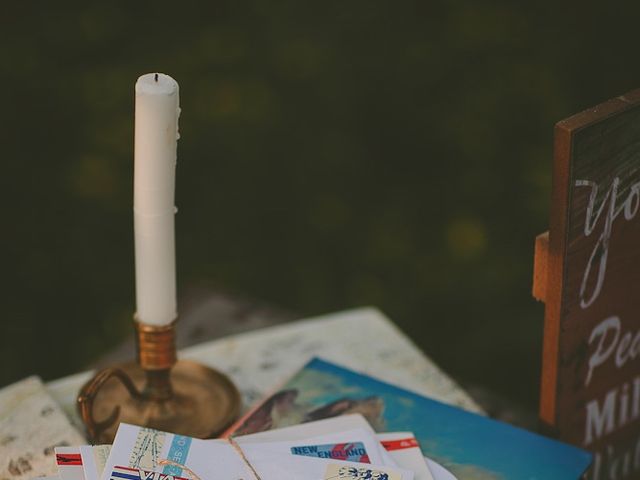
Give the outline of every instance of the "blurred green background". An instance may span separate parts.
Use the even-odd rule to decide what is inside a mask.
[[[138,75],[151,71],[167,72],[180,82],[182,111],[177,184],[177,246],[180,293],[194,285],[207,285],[259,299],[308,316],[362,305],[378,305],[447,371],[466,382],[484,385],[529,408],[536,409],[544,308],[530,297],[534,236],[547,229],[554,122],[640,85],[640,64],[635,60],[638,2],[614,8],[605,3],[481,1],[415,2],[329,2],[218,0],[207,2],[3,2],[0,18],[0,71],[1,107],[3,300],[1,386],[34,372],[48,379],[78,371],[129,334],[134,301],[132,210],[133,86]]]

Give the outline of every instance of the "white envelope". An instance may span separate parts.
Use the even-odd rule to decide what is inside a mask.
[[[251,479],[255,477],[232,446],[225,442],[215,442],[192,438],[121,423],[118,430],[101,478],[105,480],[116,478],[135,480],[136,476],[140,477],[139,470],[169,473],[180,478],[194,478],[189,472],[193,472],[200,479],[224,480]],[[152,475],[149,480],[158,480],[160,476]]]
[[[385,433],[377,434],[378,441],[386,443],[391,447],[388,452],[395,461],[402,467],[414,471],[416,480],[434,480],[432,473],[428,466],[415,438],[414,434],[410,432],[395,432],[393,433]]]
[[[457,480],[456,477],[441,465],[432,460],[425,456],[425,460],[432,473],[435,480]]]
[[[322,480],[327,478],[327,473],[331,467],[345,468],[352,467],[356,469],[362,469],[387,473],[390,479],[413,480],[414,476],[413,472],[396,467],[380,465],[322,459],[310,457],[278,456],[263,451],[259,448],[259,444],[249,444],[242,447],[246,456],[257,472],[262,480],[294,480],[309,479]]]
[[[79,447],[55,447],[56,460],[58,471],[58,477],[62,480],[85,480],[84,472]]]
[[[422,453],[418,445],[416,447],[391,451],[389,452],[394,458],[399,466],[412,470],[416,473],[416,480],[426,479],[441,480],[457,480],[455,476],[453,475],[441,465],[427,457],[423,457]],[[401,440],[404,438],[411,438],[415,439],[414,434],[410,432],[395,432],[393,433],[382,433],[377,435],[380,441],[397,440]]]
[[[80,446],[80,453],[82,457],[82,461],[85,479],[88,480],[99,480],[102,475],[103,471],[111,449],[111,445],[101,445],[91,446],[88,445],[84,446]]]
[[[353,429],[361,428],[370,432],[375,431],[361,414],[349,414],[288,427],[241,436],[236,438],[241,444],[285,440],[303,440],[308,437],[329,434],[338,430]],[[423,478],[428,479],[430,474],[434,480],[457,480],[454,476],[443,467],[432,460],[423,457],[427,466],[428,474],[422,470],[417,471],[416,480],[421,478],[417,476],[422,472]],[[392,465],[394,461],[400,467],[411,470],[411,464],[404,464],[398,456],[394,458],[380,446],[383,463]]]
[[[344,431],[358,429],[362,429],[375,436],[375,431],[361,414],[350,414],[287,427],[236,437],[237,441],[243,445],[247,443],[266,442],[285,440],[304,440],[311,437],[323,435],[329,435],[339,431]],[[382,446],[378,445],[378,450],[382,459],[382,464],[387,465],[395,465],[396,463]]]
[[[315,436],[301,439],[281,441],[257,442],[244,442],[242,437],[235,437],[235,441],[245,449],[258,449],[264,452],[270,452],[274,454],[285,455],[293,455],[292,448],[307,446],[315,446],[331,444],[354,443],[362,443],[369,458],[368,463],[394,467],[398,466],[389,455],[383,455],[380,444],[375,435],[363,428],[341,431],[326,435]]]

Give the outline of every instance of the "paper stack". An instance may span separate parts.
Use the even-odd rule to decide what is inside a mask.
[[[226,439],[204,440],[122,423],[112,446],[56,447],[56,460],[58,467],[58,477],[42,477],[64,480],[206,480],[351,480],[360,479],[383,480],[450,480],[455,478],[440,466],[424,458],[414,435],[410,432],[376,434],[362,415],[354,414],[248,435]]]

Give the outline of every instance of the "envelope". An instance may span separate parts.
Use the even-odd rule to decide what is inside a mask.
[[[159,480],[168,474],[175,478],[223,480],[253,479],[254,475],[231,445],[226,442],[213,442],[121,423],[118,430],[101,478],[105,480]]]
[[[427,457],[423,457],[422,452],[417,442],[413,433],[410,432],[378,433],[377,437],[400,466],[411,470],[416,473],[416,480],[426,480],[430,479],[437,480],[457,480],[456,477],[441,465]],[[403,446],[403,442],[409,444]],[[415,445],[410,444],[414,441]]]
[[[62,480],[85,480],[82,459],[79,447],[54,447],[55,454],[58,471],[58,477]]]
[[[274,455],[270,452],[266,452],[260,449],[258,444],[250,444],[243,447],[246,456],[262,480],[298,480],[302,479],[329,480],[358,480],[364,478],[386,480],[414,480],[413,472],[396,467],[343,461],[336,461],[332,459],[308,458],[280,455]]]
[[[396,462],[388,455],[384,454],[380,444],[375,435],[363,428],[359,428],[337,432],[327,435],[322,435],[293,440],[262,442],[244,442],[243,437],[235,437],[235,441],[244,449],[252,450],[256,448],[262,451],[280,455],[288,455],[332,459],[340,461],[351,461],[361,463],[369,463],[396,467]]]
[[[111,449],[111,445],[100,445],[92,446],[87,445],[79,447],[84,471],[85,480],[99,480],[102,475],[108,457]]]
[[[435,480],[458,480],[455,476],[441,465],[427,457],[425,457],[425,462],[426,460],[428,466],[432,473]]]
[[[235,438],[242,445],[249,443],[278,441],[281,440],[303,440],[313,437],[325,435],[331,435],[339,431],[345,431],[361,429],[375,436],[375,431],[361,414],[350,414],[287,427],[236,437]],[[382,464],[387,465],[396,465],[395,460],[388,454],[384,448],[378,445],[377,449],[381,457]]]
[[[393,433],[383,433],[376,435],[379,441],[397,463],[399,465],[414,472],[416,480],[434,480],[432,473],[427,464],[413,433],[409,432],[395,432]]]

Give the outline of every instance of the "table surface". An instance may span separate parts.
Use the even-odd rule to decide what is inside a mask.
[[[361,308],[239,334],[193,346],[179,351],[179,358],[194,360],[224,372],[235,382],[241,393],[245,410],[281,385],[311,358],[317,356],[410,390],[477,413],[484,413],[476,402],[449,377],[382,313],[374,308]],[[82,427],[75,407],[75,400],[79,389],[91,376],[93,372],[84,372],[47,383],[47,390],[62,407],[75,425]]]

